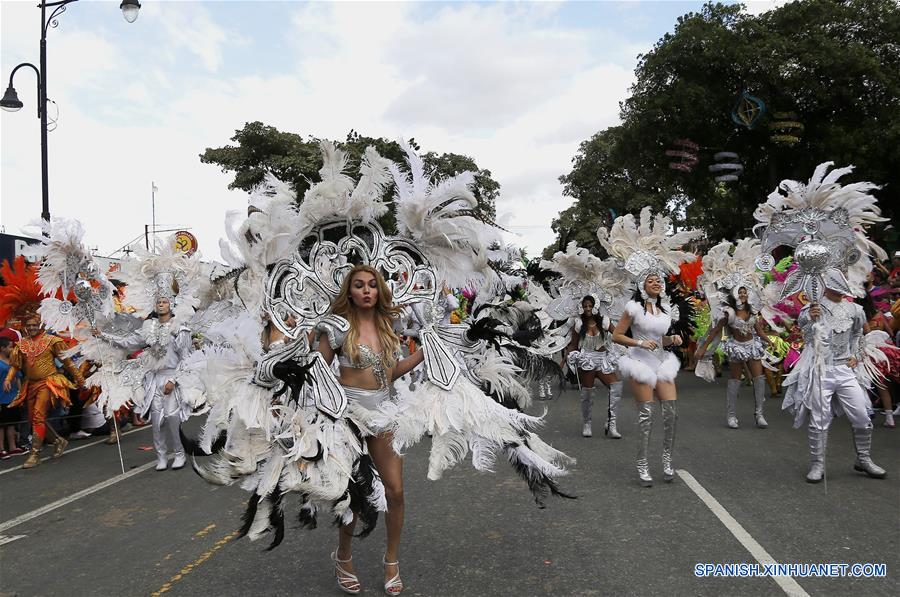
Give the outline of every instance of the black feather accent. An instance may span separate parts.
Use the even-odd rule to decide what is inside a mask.
[[[540,471],[530,468],[515,456],[515,449],[519,444],[508,444],[506,448],[508,460],[517,474],[526,482],[534,498],[536,503],[540,509],[546,508],[545,500],[551,495],[568,499],[577,499],[577,496],[566,493],[561,490],[555,480]]]
[[[270,551],[282,543],[285,533],[285,526],[283,500],[284,495],[281,490],[279,484],[275,489],[267,498],[271,504],[271,508],[269,516],[270,527],[275,530],[273,541],[265,551]]]
[[[499,340],[506,337],[505,333],[496,329],[504,324],[500,320],[490,317],[485,317],[474,321],[466,332],[466,336],[470,341],[475,342],[479,340],[485,340],[499,351],[500,347]]]
[[[301,528],[312,530],[317,527],[317,513],[315,505],[308,502],[305,496],[303,499],[304,502],[298,514],[298,520]]]
[[[685,293],[676,285],[672,284],[666,291],[669,296],[671,305],[679,308],[679,316],[678,320],[674,320],[669,331],[682,337],[682,346],[686,346],[689,342],[695,331],[695,327],[696,311],[691,301],[688,300],[690,295]],[[681,352],[680,347],[670,347],[674,352]]]
[[[373,493],[373,484],[378,474],[370,455],[363,454],[358,461],[348,487],[350,498],[350,507],[363,527],[356,536],[362,538],[367,536],[376,528],[378,517],[378,511],[369,498]]]
[[[512,334],[511,339],[516,342],[524,346],[531,346],[539,338],[543,335],[543,330],[539,319],[535,313],[531,313],[518,329]]]
[[[206,456],[219,453],[224,448],[227,440],[226,431],[222,430],[214,441],[211,446],[211,451],[207,453],[199,445],[199,441],[187,436],[182,425],[179,425],[179,433],[182,445],[187,454],[193,456]]]
[[[501,354],[510,358],[515,366],[522,369],[522,376],[530,380],[542,380],[547,377],[552,377],[561,378],[563,374],[560,364],[551,358],[537,355],[523,347],[510,344],[506,344],[502,347]]]
[[[242,524],[239,530],[239,537],[243,537],[247,535],[252,525],[256,515],[261,497],[258,494],[254,493],[248,501],[246,509],[242,516]]]
[[[273,376],[283,382],[283,385],[277,392],[273,393],[273,399],[277,399],[290,390],[290,395],[289,402],[296,404],[299,400],[301,390],[304,385],[313,381],[310,371],[315,361],[311,359],[308,363],[302,364],[295,360],[287,360],[276,363],[272,369]]]

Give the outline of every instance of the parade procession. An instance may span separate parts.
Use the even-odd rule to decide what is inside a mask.
[[[524,3],[412,2],[121,2],[121,23],[112,3],[41,2],[40,66],[30,64],[32,4],[3,1],[3,73],[12,72],[1,106],[10,113],[37,101],[41,160],[28,114],[3,114],[0,260],[0,596],[93,595],[894,595],[898,587],[900,358],[900,51],[900,11],[893,0],[802,0]],[[48,99],[48,39],[60,33],[52,86]],[[27,93],[23,66],[37,73],[37,98]]]

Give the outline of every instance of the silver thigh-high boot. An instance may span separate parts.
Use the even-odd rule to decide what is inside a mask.
[[[808,428],[808,440],[810,452],[810,467],[806,479],[808,483],[818,483],[822,481],[825,473],[825,455],[827,444],[828,429],[819,429],[810,424]]]
[[[738,395],[740,390],[741,383],[740,379],[729,379],[727,383],[726,402],[726,422],[728,427],[734,429],[738,428],[738,421],[736,412]]]
[[[623,385],[622,381],[610,383],[609,390],[609,398],[608,415],[605,433],[610,439],[619,439],[623,436],[617,431],[617,417],[618,409],[622,394]]]
[[[583,421],[582,437],[592,437],[592,413],[593,395],[592,397],[593,388],[582,388],[580,392],[582,417]]]
[[[636,461],[637,472],[642,486],[647,487],[652,486],[652,478],[650,475],[647,455],[652,427],[653,405],[653,401],[637,402],[638,449]]]
[[[672,460],[676,430],[677,410],[676,406],[677,400],[660,401],[663,421],[663,430],[664,434],[663,441],[662,457],[663,479],[666,482],[671,482],[674,478],[674,471]]]
[[[764,375],[761,375],[754,378],[753,383],[755,406],[755,414],[756,426],[763,429],[767,428],[768,424],[763,414],[763,407],[765,400],[765,395],[766,379]]]
[[[856,452],[857,456],[854,466],[855,471],[865,472],[868,476],[875,478],[885,478],[887,474],[885,470],[875,464],[872,460],[870,455],[872,436],[872,428],[871,424],[867,427],[863,428],[853,428],[853,433]]]

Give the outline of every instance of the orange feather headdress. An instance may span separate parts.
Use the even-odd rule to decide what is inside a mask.
[[[28,264],[23,256],[17,256],[11,265],[6,259],[0,266],[0,276],[3,280],[3,284],[0,288],[0,326],[11,320],[18,320],[23,321],[26,317],[36,314],[42,298],[42,289],[37,279],[38,267],[34,264]]]

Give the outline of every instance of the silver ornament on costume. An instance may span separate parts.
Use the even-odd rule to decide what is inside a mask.
[[[795,252],[795,259],[799,266],[808,273],[818,274],[822,272],[828,267],[832,257],[830,248],[827,243],[816,239],[801,242]]]
[[[756,258],[755,262],[756,266],[759,270],[767,272],[772,270],[776,263],[775,258],[770,254],[763,254]]]

